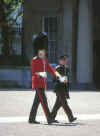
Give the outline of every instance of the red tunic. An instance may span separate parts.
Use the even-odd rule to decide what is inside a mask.
[[[56,77],[56,73],[55,75],[56,70],[52,67],[50,65],[48,62],[48,60],[49,59],[45,58],[45,63],[44,65],[43,60],[40,58],[36,57],[31,60],[31,64],[32,78],[32,89],[41,88],[45,89],[46,87],[46,81],[45,83],[46,79],[44,78],[42,78],[37,75],[36,72],[44,72],[44,66],[45,64],[45,72],[49,72],[51,74],[55,77]]]

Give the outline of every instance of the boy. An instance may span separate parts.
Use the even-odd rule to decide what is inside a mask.
[[[61,56],[59,59],[59,64],[60,65],[56,66],[56,71],[58,71],[63,78],[59,79],[55,79],[56,85],[55,84],[55,89],[56,97],[57,95],[56,101],[51,114],[52,114],[52,118],[55,119],[56,116],[58,111],[60,108],[62,106],[64,110],[68,117],[69,121],[70,122],[74,122],[77,118],[74,117],[72,112],[68,104],[67,99],[69,99],[69,69],[67,65],[67,60],[66,56]]]

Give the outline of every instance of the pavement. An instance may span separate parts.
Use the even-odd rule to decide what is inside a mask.
[[[92,90],[93,91],[72,91],[70,94],[71,99],[68,101],[71,108],[74,114],[78,119],[77,121],[73,123],[69,123],[67,117],[64,112],[62,108],[59,111],[57,117],[60,123],[58,124],[47,125],[45,117],[42,109],[40,104],[37,116],[37,120],[41,122],[41,124],[39,125],[28,124],[28,118],[32,104],[34,98],[35,92],[28,90],[18,90],[14,89],[10,90],[9,89],[7,90],[0,90],[0,136],[62,136],[89,136],[87,135],[96,136],[100,136],[100,94],[99,90],[96,92]],[[56,97],[52,90],[48,90],[50,91],[46,91],[46,93],[50,110],[52,110]]]

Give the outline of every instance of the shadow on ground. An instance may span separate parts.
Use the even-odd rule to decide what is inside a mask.
[[[77,122],[79,123],[58,123],[48,124],[42,123],[42,125],[55,126],[70,126],[68,127],[77,126],[84,126],[86,124],[81,123]]]

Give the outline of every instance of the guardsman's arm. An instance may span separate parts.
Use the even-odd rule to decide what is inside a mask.
[[[33,58],[30,63],[32,75],[32,77],[35,76],[36,78],[37,74],[34,72],[36,72],[35,69],[35,63]]]
[[[50,65],[48,62],[47,58],[46,60],[47,66],[47,70],[52,76],[56,77],[56,70],[51,66]]]

